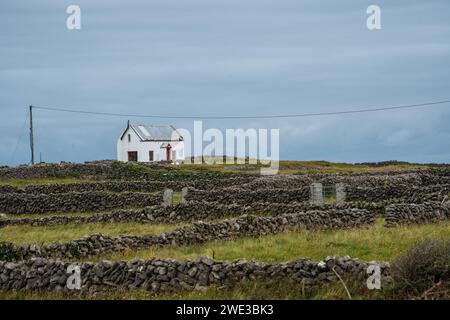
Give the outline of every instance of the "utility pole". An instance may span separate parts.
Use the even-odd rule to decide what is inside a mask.
[[[32,105],[30,105],[29,108],[30,126],[30,139],[31,157],[31,162],[33,166],[35,164],[34,155],[34,139],[33,124],[32,109]]]

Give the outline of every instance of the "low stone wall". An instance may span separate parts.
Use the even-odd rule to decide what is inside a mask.
[[[205,201],[225,203],[226,204],[235,203],[244,205],[253,203],[257,201],[280,203],[308,201],[310,197],[310,186],[299,189],[274,189],[254,190],[242,188],[231,188],[223,190],[215,191],[198,190],[190,189],[186,198],[187,202],[194,200],[199,201]]]
[[[7,193],[18,193],[22,192],[22,190],[14,186],[6,185],[0,185],[0,194]]]
[[[0,169],[0,179],[36,179],[53,177],[51,178],[76,177],[93,177],[104,178],[111,174],[111,167],[112,161],[103,161],[99,162],[96,162],[80,164],[72,163],[48,164],[43,164],[32,166],[9,167]]]
[[[187,260],[183,261],[157,258],[145,260],[119,261],[115,262],[105,261],[98,263],[79,263],[81,284],[79,290],[70,290],[67,285],[69,278],[68,268],[73,265],[66,262],[37,258],[16,263],[0,261],[0,291],[19,291],[39,293],[57,293],[91,295],[102,292],[118,292],[141,289],[156,293],[202,290],[209,286],[232,286],[245,281],[266,280],[284,280],[294,282],[306,287],[338,281],[337,272],[342,278],[366,282],[367,276],[367,269],[370,264],[376,264],[380,267],[383,285],[390,282],[390,267],[388,263],[363,263],[348,256],[340,257],[327,257],[321,262],[315,262],[308,259],[300,259],[285,263],[275,263],[271,264],[245,260],[223,261],[214,260],[206,257],[200,257],[195,260]]]
[[[276,203],[256,202],[249,205],[229,204],[225,204],[213,202],[197,201],[188,201],[190,202],[176,204],[171,206],[154,206],[137,209],[120,209],[109,212],[101,213],[90,216],[71,216],[60,215],[48,217],[4,219],[0,221],[0,227],[12,225],[50,226],[57,225],[62,225],[72,223],[78,224],[91,223],[126,223],[130,222],[141,223],[171,223],[189,222],[207,219],[216,219],[226,217],[238,216],[248,214],[265,214],[278,215],[290,213],[295,213],[313,210],[325,211],[339,209],[348,209],[355,208],[368,210],[373,214],[384,214],[385,208],[385,204],[360,202],[356,203],[344,203],[336,205],[327,204],[319,206],[310,204],[310,202],[292,203]]]
[[[260,189],[256,190],[249,188],[245,188],[244,186],[238,188],[236,187],[219,190],[202,190],[190,189],[186,200],[218,202],[227,204],[234,203],[245,205],[250,205],[256,201],[275,203],[284,203],[310,201],[311,197],[310,187],[308,186],[297,189]],[[380,187],[363,187],[345,186],[346,197],[346,201],[383,202],[389,202],[393,200],[412,203],[422,203],[428,201],[441,201],[450,191],[450,185],[438,185],[426,187],[420,187],[405,185],[391,185]]]
[[[417,203],[422,203],[428,201],[437,201],[442,200],[444,196],[450,192],[450,184],[442,185],[436,185],[425,187],[412,186],[407,184],[390,184],[386,186],[372,187],[368,188],[355,186],[346,186],[346,200],[351,201],[356,201],[360,200],[369,201],[380,201],[392,199],[399,199],[410,200],[406,202]]]
[[[99,192],[70,192],[62,194],[23,194],[12,193],[0,194],[0,212],[15,214],[34,214],[54,212],[100,211],[116,208],[137,207],[151,206],[162,203],[162,195],[149,194],[145,193],[121,193]]]
[[[157,163],[150,163],[128,164],[110,160],[80,163],[39,164],[32,166],[23,166],[8,168],[0,168],[0,179],[30,179],[53,178],[62,178],[71,177],[92,179],[105,180],[138,180],[167,181],[190,181],[204,179],[218,179],[236,176],[236,174],[228,172],[204,171],[193,171],[179,170],[180,168],[173,165],[164,165]]]
[[[318,182],[327,185],[333,185],[337,183],[343,183],[350,186],[369,187],[376,187],[406,185],[409,187],[422,187],[426,186],[450,184],[450,170],[426,169],[421,169],[419,170],[406,170],[386,172],[379,172],[347,173],[318,174],[308,173],[296,174],[295,176],[303,180],[309,184],[313,182]],[[275,183],[271,188],[276,188]]]
[[[404,224],[415,224],[432,223],[450,219],[450,202],[443,203],[437,202],[429,202],[421,204],[393,204],[386,207],[386,227],[393,227]]]
[[[125,236],[113,237],[101,235],[92,235],[65,243],[54,243],[41,246],[36,244],[24,245],[16,245],[5,242],[0,243],[0,260],[21,260],[33,257],[61,258],[68,259],[85,257],[110,252],[117,252],[129,249],[136,249],[152,247],[158,247],[199,244],[213,240],[230,240],[245,236],[257,237],[262,235],[275,234],[289,230],[308,229],[324,229],[357,228],[372,225],[374,221],[374,216],[366,210],[354,209],[336,209],[327,211],[312,211],[268,217],[244,216],[240,218],[209,223],[200,222],[165,233],[159,235]]]
[[[79,192],[108,191],[113,192],[156,192],[161,191],[167,188],[175,190],[180,190],[185,187],[189,187],[204,190],[225,188],[230,186],[239,185],[248,181],[250,177],[235,177],[231,178],[197,180],[191,181],[116,181],[98,182],[76,183],[58,184],[36,185],[29,185],[23,191],[27,193],[41,194],[56,193]]]

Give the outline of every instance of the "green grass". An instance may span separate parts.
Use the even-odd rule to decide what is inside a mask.
[[[173,194],[173,204],[177,204],[181,203],[182,197],[182,192],[174,191]]]
[[[229,260],[243,258],[267,262],[283,262],[308,257],[316,261],[321,260],[329,255],[348,255],[366,261],[376,260],[381,261],[390,261],[402,254],[419,240],[430,238],[450,239],[450,221],[439,224],[413,225],[394,228],[383,228],[383,219],[378,219],[374,227],[363,229],[289,232],[257,238],[244,238],[232,241],[214,241],[203,245],[141,250],[108,254],[88,260],[93,261],[106,260],[126,260],[136,258],[148,259],[156,256],[181,259],[193,259],[199,256],[210,256],[220,260]],[[127,292],[113,291],[87,297],[44,293],[0,292],[0,299],[110,299],[188,299],[192,300],[211,299],[335,299],[348,299],[345,289],[340,282],[325,284],[315,288],[305,288],[301,284],[271,279],[240,283],[232,287],[222,287],[212,286],[203,291],[152,294],[143,290],[136,290]],[[1,230],[0,239],[21,242],[67,240],[95,232],[114,235],[125,234],[159,233],[175,227],[162,225],[116,224],[101,225],[94,224],[90,225],[53,227],[7,227]],[[351,282],[344,279],[353,299],[396,299],[405,298],[397,288],[391,286],[385,287],[381,290],[368,290],[363,282]]]
[[[316,161],[290,161],[280,161],[280,173],[354,173],[384,172],[389,172],[407,170],[414,170],[427,167],[425,165],[407,164],[402,164],[388,165],[380,167],[372,167],[365,165],[357,165],[349,163],[334,163],[322,160]]]
[[[35,227],[27,225],[19,226],[7,226],[0,229],[0,241],[6,241],[18,244],[29,243],[48,243],[58,241],[64,242],[69,240],[78,239],[86,235],[101,233],[105,235],[115,236],[120,235],[132,235],[157,234],[172,230],[180,225],[157,224],[159,225],[132,223],[109,223],[105,224],[95,223],[90,224],[85,224],[81,225],[73,224],[45,227]]]
[[[59,216],[57,217],[66,216],[72,217],[74,216],[78,217],[91,216],[96,214],[98,212],[91,211],[88,211],[84,212],[58,212],[54,213],[34,214],[6,214],[6,216],[10,219],[32,218],[34,219],[52,217]]]
[[[147,292],[143,289],[139,290],[125,291],[113,291],[106,293],[99,293],[95,295],[82,297],[78,293],[67,295],[48,293],[32,293],[12,291],[13,292],[0,292],[0,300],[61,300],[66,299],[77,300],[81,299],[98,300],[196,300],[265,300],[269,299],[278,300],[302,300],[306,299],[317,300],[333,299],[342,300],[349,299],[345,290],[341,283],[337,282],[336,283],[324,284],[317,288],[307,288],[298,283],[294,283],[277,279],[279,280],[262,280],[240,283],[231,287],[224,287],[210,286],[204,291],[194,291],[190,292],[184,291],[173,293],[156,294]],[[390,299],[395,298],[395,288],[389,287],[379,290],[368,290],[363,280],[361,283],[351,282],[346,282],[346,286],[350,292],[352,299]]]
[[[112,260],[127,260],[136,258],[149,259],[155,257],[163,257],[181,259],[194,259],[199,256],[208,256],[221,260],[230,260],[243,258],[267,262],[283,262],[306,257],[316,260],[320,260],[329,255],[348,255],[366,261],[376,260],[381,261],[390,261],[416,242],[428,238],[439,238],[444,239],[450,237],[450,222],[436,224],[403,226],[395,228],[383,228],[383,222],[380,218],[374,227],[363,229],[285,232],[281,234],[264,236],[257,238],[246,237],[230,241],[213,241],[200,245],[196,245],[160,248],[149,248],[149,249],[108,254],[88,260],[98,261],[103,259]]]
[[[42,178],[38,179],[4,179],[0,180],[0,185],[9,185],[17,187],[22,189],[29,185],[35,185],[58,184],[76,183],[83,182],[95,182],[95,180],[82,179],[78,178]]]
[[[279,173],[283,174],[302,173],[355,173],[378,172],[387,172],[407,170],[413,170],[427,167],[425,165],[409,164],[403,164],[388,165],[380,167],[372,167],[365,165],[357,165],[350,163],[334,163],[322,160],[312,161],[282,160],[279,163]],[[178,167],[182,170],[191,171],[219,171],[241,173],[257,173],[262,166],[260,163],[254,164],[237,164],[233,162],[226,162],[228,163],[210,165],[204,164],[184,164]]]
[[[192,173],[199,173],[211,177],[226,177],[227,174],[232,173],[236,174],[257,173],[262,166],[260,163],[256,164],[238,164],[229,162],[221,164],[191,164],[187,163],[177,166],[172,166],[172,170],[160,168],[154,168],[137,163],[129,163],[113,162],[111,166],[121,175],[133,180],[139,177],[146,176],[150,178],[158,179],[163,177],[165,181],[169,177],[176,179],[190,178]],[[427,165],[407,164],[403,164],[388,165],[380,167],[372,167],[364,165],[356,165],[349,163],[334,163],[322,160],[314,161],[301,161],[281,160],[279,163],[279,173],[283,174],[302,173],[354,173],[377,172],[387,172],[394,171],[411,170],[427,168]],[[96,180],[86,178],[72,177],[61,178],[57,177],[48,177],[50,178],[32,179],[4,179],[0,180],[0,185],[10,185],[23,188],[28,185],[45,184],[85,182],[95,182]]]

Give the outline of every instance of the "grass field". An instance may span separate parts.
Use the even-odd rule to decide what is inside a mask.
[[[381,261],[392,261],[417,242],[426,239],[450,239],[450,221],[437,224],[413,225],[390,228],[383,227],[384,221],[380,218],[373,227],[359,229],[302,231],[288,232],[256,238],[246,237],[228,241],[211,241],[204,244],[161,248],[152,248],[110,253],[84,259],[86,261],[148,259],[156,257],[180,259],[195,259],[200,256],[208,256],[218,260],[247,259],[270,263],[283,262],[304,258],[320,261],[327,256],[338,255],[348,255],[366,262],[374,260]],[[56,294],[35,294],[20,292],[0,292],[0,299],[178,299],[349,299],[341,283],[326,284],[316,288],[305,288],[298,284],[282,281],[259,280],[240,284],[233,287],[211,287],[201,292],[182,292],[154,295],[143,290],[127,292],[111,292],[90,297],[70,296],[63,296]],[[0,241],[8,241],[16,244],[31,243],[48,243],[57,241],[64,242],[98,233],[112,236],[154,234],[170,231],[183,225],[165,224],[115,223],[90,223],[88,224],[71,224],[51,227],[9,226],[0,229]],[[394,164],[378,167],[321,161],[281,161],[280,170],[281,174],[304,173],[356,173],[397,171],[419,169],[427,166],[408,164]],[[183,174],[190,171],[250,173],[257,173],[261,166],[248,164],[240,165],[234,164],[202,166],[186,164],[177,166],[175,170]],[[381,290],[368,290],[364,283],[346,282],[353,299],[389,299],[398,298],[398,289],[392,286],[385,287]],[[84,182],[95,182],[96,180],[73,178],[50,178],[46,179],[14,180],[0,180],[0,185],[12,185],[22,188],[31,184],[42,184]],[[166,174],[171,170],[155,169],[136,164],[127,166],[132,171],[141,171]],[[7,215],[11,218],[34,218],[59,215],[59,213],[37,214]],[[94,212],[60,213],[72,216],[83,216],[95,214]],[[178,204],[181,200],[181,192],[174,192],[174,202]],[[126,166],[120,163],[119,167]]]
[[[281,160],[279,163],[279,173],[283,174],[302,173],[354,173],[377,172],[387,172],[407,170],[423,169],[427,167],[426,165],[410,164],[403,163],[386,165],[384,166],[376,167],[365,165],[357,165],[350,163],[335,163],[322,160],[312,161],[299,161]],[[184,164],[177,167],[181,170],[202,171],[220,171],[229,172],[252,173],[258,172],[262,166],[259,164],[251,164],[247,163],[243,164],[227,163],[220,164],[204,165],[203,166],[196,164]]]
[[[0,300],[57,300],[68,299],[77,300],[81,299],[100,300],[192,300],[265,300],[269,299],[278,300],[294,299],[299,300],[309,299],[314,300],[326,300],[330,299],[345,300],[350,299],[341,283],[324,284],[319,288],[306,288],[298,284],[285,281],[279,281],[261,280],[244,283],[231,287],[222,287],[212,286],[203,291],[184,292],[161,294],[153,294],[143,290],[139,290],[123,292],[114,292],[98,294],[89,297],[77,295],[67,295],[43,293],[9,292],[0,292]],[[368,290],[364,283],[348,282],[347,280],[346,285],[351,295],[351,299],[359,300],[364,299],[387,299],[392,298],[397,291],[395,287],[389,286],[380,290]]]
[[[283,174],[304,173],[355,173],[378,172],[387,172],[409,170],[426,169],[428,165],[411,164],[403,163],[386,165],[377,167],[365,165],[357,165],[350,163],[335,163],[322,160],[312,161],[299,161],[281,160],[279,163],[279,173]],[[128,172],[134,172],[151,173],[165,175],[169,173],[198,172],[214,172],[243,173],[259,173],[260,164],[244,164],[228,163],[207,165],[191,164],[186,163],[176,166],[174,164],[174,170],[156,169],[137,163],[126,164],[115,162],[114,165],[118,170],[122,170]],[[35,185],[59,183],[94,182],[99,180],[74,177],[58,178],[23,179],[4,179],[0,180],[0,185],[10,185],[23,188],[29,185]]]
[[[290,232],[258,238],[244,238],[232,241],[215,241],[204,245],[142,250],[104,255],[88,261],[109,260],[125,260],[137,258],[167,257],[182,259],[193,259],[199,256],[213,256],[217,259],[226,260],[241,258],[252,259],[267,262],[281,262],[308,257],[318,261],[329,255],[348,255],[359,258],[363,261],[391,261],[420,240],[432,238],[448,239],[450,235],[450,223],[408,226],[389,229],[383,227],[381,218],[373,228],[347,230]],[[50,293],[0,292],[0,299],[113,299],[219,299],[340,299],[350,299],[341,282],[326,284],[313,288],[306,288],[298,284],[285,281],[258,280],[239,284],[232,287],[222,287],[212,286],[203,291],[169,293],[156,295],[142,290],[122,292],[118,291],[90,296],[48,294]],[[401,292],[392,284],[386,285],[380,290],[368,290],[364,282],[344,280],[352,299],[396,299]],[[136,234],[162,231],[173,226],[150,226],[140,229],[131,224],[122,227],[112,226],[102,230],[110,234],[129,233]],[[41,236],[42,240],[47,241],[54,237],[64,236],[68,239],[78,235],[78,231],[65,233],[59,228],[46,228],[45,236]],[[29,233],[26,228],[21,230],[9,229],[7,238],[18,243],[27,239],[16,234],[20,232]],[[36,239],[44,232],[42,228],[34,228],[37,234],[28,234],[29,238]]]
[[[419,240],[431,238],[439,238],[444,239],[450,237],[450,222],[435,224],[408,226],[393,228],[383,228],[383,222],[380,218],[374,227],[363,229],[287,232],[282,234],[263,236],[259,238],[242,238],[231,241],[213,241],[200,245],[160,248],[156,248],[103,255],[94,259],[89,257],[88,261],[111,260],[147,259],[155,257],[161,257],[181,259],[194,259],[199,256],[207,256],[222,260],[230,260],[242,258],[251,259],[266,262],[283,262],[308,257],[314,260],[320,260],[330,255],[348,255],[366,261],[376,260],[381,261],[390,261]]]
[[[24,213],[18,214],[6,214],[6,216],[10,219],[32,218],[35,219],[51,217],[58,216],[67,216],[74,217],[74,216],[78,217],[91,216],[96,214],[96,212],[92,211],[82,211],[78,212],[58,212],[33,214],[33,213],[28,214]]]
[[[181,225],[173,225],[160,224],[156,225],[135,223],[109,223],[105,224],[95,223],[89,224],[73,224],[45,227],[35,227],[27,225],[15,226],[7,226],[0,229],[0,241],[9,241],[17,244],[28,243],[48,243],[58,241],[62,242],[80,238],[86,235],[100,233],[111,236],[124,235],[158,234],[164,232],[172,230]]]
[[[0,185],[9,185],[14,186],[20,188],[24,188],[29,185],[37,185],[56,184],[54,183],[63,184],[71,183],[88,182],[94,182],[97,180],[92,180],[76,178],[41,178],[39,179],[4,179],[0,180]]]
[[[431,238],[450,239],[450,222],[435,224],[402,226],[394,228],[385,228],[383,219],[378,219],[373,227],[344,230],[319,230],[313,231],[305,230],[264,236],[257,238],[245,237],[230,241],[213,241],[200,245],[183,246],[160,248],[153,248],[107,254],[97,257],[88,258],[89,261],[112,260],[148,259],[155,257],[163,257],[181,259],[194,259],[199,256],[208,256],[221,260],[230,260],[242,258],[251,259],[266,262],[283,262],[300,258],[308,257],[314,260],[319,260],[330,255],[349,255],[365,261],[375,260],[382,261],[390,261],[409,247],[419,240]],[[97,233],[114,236],[119,235],[132,235],[157,234],[170,231],[183,225],[165,224],[114,223],[103,224],[96,223],[88,224],[74,224],[46,227],[35,227],[27,225],[15,226],[8,226],[0,229],[0,241],[7,241],[19,244],[24,243],[47,243],[57,241],[62,242],[80,238],[86,235]]]

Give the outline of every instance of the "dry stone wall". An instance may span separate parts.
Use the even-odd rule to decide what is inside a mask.
[[[90,177],[105,178],[112,173],[110,161],[105,161],[101,162],[95,162],[80,164],[71,163],[49,164],[44,164],[32,166],[25,166],[1,168],[0,171],[0,178],[5,179],[36,179],[54,177],[58,178],[67,177]]]
[[[391,184],[387,186],[373,187],[369,188],[353,186],[347,186],[346,191],[346,199],[350,201],[356,201],[360,200],[369,201],[383,201],[391,199],[400,199],[409,200],[406,202],[415,203],[422,203],[428,201],[438,201],[443,199],[450,191],[450,185],[436,185],[424,187],[412,186],[405,184]]]
[[[0,195],[6,193],[18,193],[22,192],[22,190],[14,186],[6,185],[0,185]]]
[[[437,202],[428,202],[421,204],[393,204],[387,207],[386,208],[386,227],[393,227],[404,224],[413,224],[434,223],[450,219],[450,202],[443,203]]]
[[[385,208],[385,204],[360,202],[354,203],[344,203],[336,205],[327,204],[323,205],[313,205],[308,202],[294,203],[277,203],[255,202],[249,205],[229,204],[224,204],[215,202],[195,201],[189,201],[189,202],[177,204],[170,206],[154,206],[137,209],[120,209],[109,212],[101,213],[90,216],[58,215],[48,217],[26,218],[16,218],[0,220],[0,227],[10,225],[21,225],[44,226],[62,225],[72,223],[80,224],[89,223],[125,223],[129,222],[154,224],[159,223],[172,223],[189,222],[207,219],[216,219],[225,217],[238,216],[248,214],[262,214],[277,215],[315,210],[324,211],[356,208],[369,210],[373,214],[384,214]]]
[[[73,265],[66,262],[36,258],[15,263],[11,262],[0,261],[0,291],[19,291],[39,293],[43,292],[90,295],[113,290],[117,292],[140,289],[155,293],[201,290],[209,286],[232,286],[245,281],[264,279],[291,281],[308,287],[338,281],[337,272],[342,278],[366,281],[367,276],[366,271],[369,265],[374,264],[380,266],[382,279],[381,284],[390,283],[390,267],[388,263],[363,263],[348,256],[333,256],[316,263],[308,259],[300,259],[285,263],[275,263],[271,264],[245,260],[223,261],[214,260],[207,257],[200,257],[195,260],[179,260],[155,258],[150,260],[112,261],[104,261],[97,263],[79,263],[81,285],[79,290],[70,290],[67,285],[69,278],[68,268]]]
[[[106,180],[141,180],[164,181],[188,181],[204,179],[219,179],[237,176],[244,176],[226,172],[200,171],[189,171],[181,170],[177,167],[172,165],[165,165],[154,163],[127,164],[114,161],[94,161],[96,162],[76,163],[42,164],[31,166],[25,166],[0,168],[0,179],[30,179],[53,178],[64,178],[69,177],[93,179]]]
[[[22,194],[12,193],[0,194],[0,212],[14,214],[34,214],[56,212],[98,211],[102,211],[115,208],[140,207],[155,205],[161,203],[162,199],[161,194],[135,193],[113,193],[96,191],[98,192],[72,192],[61,194]]]
[[[244,216],[239,218],[209,223],[200,222],[165,233],[159,235],[125,236],[113,237],[102,235],[92,235],[65,243],[54,243],[41,246],[36,244],[24,245],[16,245],[6,242],[0,243],[0,260],[21,260],[33,257],[62,258],[67,259],[86,257],[109,252],[116,252],[128,249],[137,249],[141,248],[199,244],[213,240],[230,240],[245,236],[257,237],[269,234],[275,234],[286,231],[301,229],[326,229],[355,228],[373,225],[374,217],[368,210],[352,209],[336,210],[325,211],[312,211],[281,215],[273,217],[266,217]]]
[[[54,184],[29,185],[22,189],[12,186],[6,185],[0,186],[0,193],[18,193],[41,194],[50,194],[74,192],[92,192],[99,191],[122,192],[156,192],[161,191],[167,188],[180,191],[185,187],[189,187],[202,190],[219,189],[239,185],[248,181],[250,177],[243,176],[241,177],[236,177],[220,179],[208,179],[189,181],[117,181],[95,182],[85,182]]]
[[[261,189],[255,190],[242,187],[236,187],[219,190],[202,190],[190,189],[186,199],[189,200],[217,202],[226,204],[235,203],[243,205],[248,205],[257,201],[275,203],[304,202],[312,199],[311,196],[312,190],[310,186],[306,186],[298,189]],[[428,201],[438,201],[443,199],[450,191],[450,185],[437,185],[426,187],[420,187],[405,185],[390,185],[386,187],[365,187],[345,186],[346,201],[383,202],[387,203],[394,202],[422,203]]]
[[[224,190],[214,190],[210,191],[202,190],[198,190],[190,189],[186,198],[186,200],[191,201],[191,200],[216,202],[228,204],[232,203],[243,204],[250,204],[254,202],[261,201],[277,203],[284,203],[298,201],[296,202],[307,201],[310,197],[310,188],[308,186],[300,189],[267,189],[254,191],[243,188],[231,188]]]
[[[372,172],[345,174],[299,174],[295,176],[309,184],[313,182],[319,182],[325,185],[333,185],[337,183],[343,183],[350,186],[369,187],[378,187],[392,185],[403,185],[421,187],[435,185],[439,185],[450,184],[450,170],[423,169],[419,170],[404,170],[396,172]],[[272,188],[276,188],[276,184],[272,184]]]

